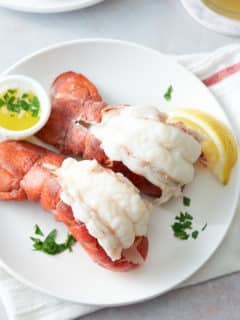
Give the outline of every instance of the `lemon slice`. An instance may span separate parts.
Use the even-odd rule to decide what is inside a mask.
[[[203,135],[202,148],[203,153],[206,160],[206,164],[209,169],[223,184],[227,184],[229,180],[231,172],[238,158],[238,149],[236,140],[228,127],[208,113],[199,110],[191,109],[175,109],[168,112],[169,117],[168,120],[169,123],[176,123],[181,122],[187,127]]]

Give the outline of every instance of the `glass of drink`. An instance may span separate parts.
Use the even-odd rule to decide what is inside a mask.
[[[240,19],[240,0],[202,0],[209,8],[213,10],[217,13],[225,16],[231,18],[236,19]]]
[[[240,0],[180,0],[185,8],[190,14],[195,19],[206,27],[215,31],[229,35],[240,36]]]

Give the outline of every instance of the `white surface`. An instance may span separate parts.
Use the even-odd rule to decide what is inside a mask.
[[[184,6],[191,16],[197,21],[208,28],[215,31],[225,34],[235,36],[240,36],[240,21],[238,20],[230,19],[220,15],[211,10],[200,0],[181,0]]]
[[[3,70],[13,63],[24,56],[44,47],[61,41],[74,40],[78,38],[95,37],[104,37],[117,38],[137,42],[164,52],[175,54],[183,54],[214,50],[218,47],[237,41],[211,32],[194,21],[182,6],[179,0],[166,1],[162,0],[105,0],[104,2],[90,8],[74,12],[61,14],[41,15],[15,12],[4,9],[0,9],[0,40],[5,44],[1,47],[0,60],[0,69]]]
[[[240,307],[239,304],[239,278],[240,280],[239,273],[231,276],[215,280],[193,287],[173,291],[157,299],[152,300],[143,304],[121,308],[109,308],[81,318],[79,319],[84,320],[124,320],[128,319],[135,320],[157,320],[161,319],[168,320],[175,320],[179,319],[184,320],[239,320]]]
[[[0,38],[4,44],[1,48],[0,58],[0,69],[3,70],[20,58],[36,50],[59,41],[68,40],[85,37],[114,37],[138,42],[168,53],[187,53],[207,51],[213,50],[228,43],[239,42],[239,40],[226,37],[209,31],[193,20],[182,7],[179,0],[166,1],[150,0],[106,0],[102,4],[77,12],[50,16],[46,15],[23,14],[2,9],[0,13]],[[173,292],[147,303],[126,308],[116,308],[99,312],[86,318],[90,320],[123,319],[127,317],[134,319],[158,319],[160,313],[162,320],[176,319],[180,314],[183,320],[199,320],[203,318],[209,320],[225,320],[228,316],[233,320],[238,320],[240,311],[238,302],[240,274],[232,277],[202,285]],[[0,308],[0,320],[6,320],[4,309]]]
[[[0,0],[0,6],[11,9],[16,10],[35,13],[49,13],[64,12],[76,10],[91,6],[104,0],[43,0],[39,1],[33,0]]]
[[[0,233],[0,258],[7,270],[20,279],[48,293],[64,299],[88,304],[103,305],[120,305],[144,300],[166,292],[191,276],[211,256],[222,240],[232,220],[238,199],[239,179],[239,171],[237,166],[230,182],[225,188],[206,170],[198,170],[194,182],[186,187],[184,193],[191,198],[191,207],[188,211],[193,215],[197,230],[208,223],[207,230],[199,236],[199,241],[180,241],[173,237],[171,227],[175,216],[184,209],[181,198],[172,201],[160,208],[156,208],[151,218],[149,230],[149,256],[144,266],[135,271],[124,274],[111,273],[95,265],[77,245],[72,255],[67,254],[56,257],[46,256],[32,251],[29,236],[33,227],[36,223],[41,227],[51,229],[55,227],[63,229],[65,228],[53,221],[51,216],[44,214],[36,205],[28,203],[0,203],[1,218]],[[171,58],[162,55],[156,51],[118,41],[88,40],[55,46],[36,54],[18,63],[8,70],[7,74],[21,74],[35,78],[47,89],[59,73],[70,70],[81,72],[95,83],[104,100],[111,104],[126,102],[133,105],[146,104],[161,106],[161,111],[171,107],[192,106],[210,112],[215,116],[227,122],[222,110],[216,101],[203,84],[179,65]],[[166,102],[163,96],[170,83],[175,88],[171,102]],[[7,241],[10,231],[14,236],[14,241]],[[116,290],[118,294],[112,294],[112,287]],[[191,89],[186,96],[187,87]],[[38,274],[40,265],[42,273]],[[18,249],[14,246],[18,242]],[[161,245],[168,242],[168,246]],[[63,278],[63,274],[69,275]]]

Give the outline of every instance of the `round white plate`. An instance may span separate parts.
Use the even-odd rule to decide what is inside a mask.
[[[149,255],[145,265],[135,271],[127,273],[113,273],[102,268],[93,263],[79,245],[75,244],[73,253],[65,253],[55,257],[32,251],[30,237],[33,233],[33,226],[37,223],[46,232],[55,227],[59,230],[62,239],[67,232],[63,225],[53,221],[51,213],[44,213],[37,204],[26,203],[0,202],[1,221],[0,228],[0,259],[7,270],[16,277],[28,284],[52,295],[66,299],[87,304],[104,305],[120,305],[138,302],[162,294],[176,286],[189,277],[201,267],[216,250],[227,231],[233,218],[239,191],[239,165],[234,170],[230,183],[224,187],[206,170],[198,170],[194,182],[185,189],[184,193],[192,199],[191,207],[187,210],[194,216],[194,223],[197,228],[202,228],[207,221],[208,225],[206,230],[200,233],[198,240],[181,241],[173,237],[171,225],[181,210],[186,210],[182,204],[182,198],[173,200],[153,213],[149,230]],[[69,70],[81,72],[94,82],[106,101],[110,103],[153,104],[165,109],[172,107],[189,107],[207,110],[227,123],[227,119],[219,105],[204,85],[191,74],[179,65],[171,58],[151,49],[130,43],[110,40],[86,40],[61,44],[41,51],[19,62],[6,71],[5,74],[24,74],[37,79],[48,89],[52,81],[59,73]],[[162,96],[170,84],[174,89],[172,102],[166,102]]]
[[[27,12],[38,13],[51,13],[64,12],[76,10],[91,6],[98,3],[104,1],[102,0],[42,0],[38,1],[34,0],[0,0],[0,6],[10,9]]]
[[[232,36],[239,36],[240,34],[240,21],[238,20],[231,19],[220,15],[211,10],[200,0],[181,0],[183,5],[188,12],[193,18],[204,26],[214,31],[224,34]]]

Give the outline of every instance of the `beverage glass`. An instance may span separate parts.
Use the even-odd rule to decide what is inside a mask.
[[[236,36],[240,36],[240,0],[180,0],[187,11],[193,18],[206,27],[210,29],[227,35]]]
[[[240,0],[202,0],[202,2],[208,6],[211,9],[217,13],[224,16],[235,19],[240,19]]]

